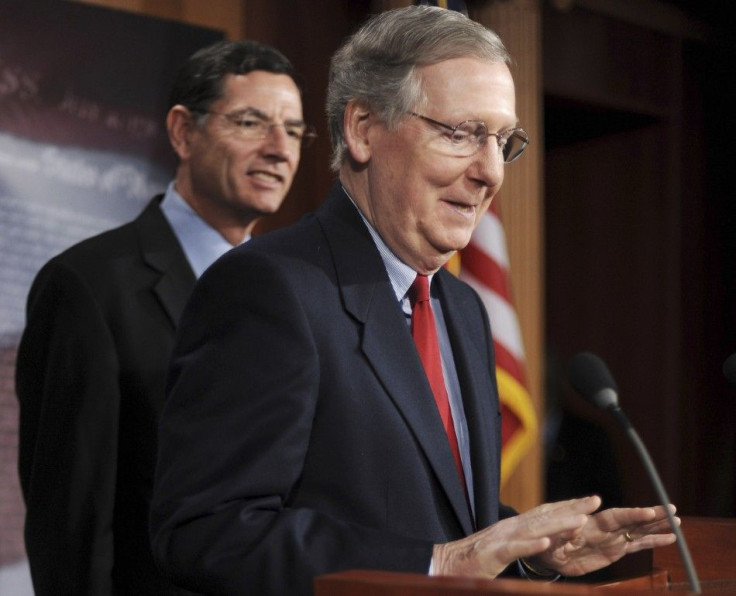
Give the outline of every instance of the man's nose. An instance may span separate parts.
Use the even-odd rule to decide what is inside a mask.
[[[479,149],[475,155],[473,164],[474,170],[472,174],[485,185],[489,187],[493,187],[498,185],[503,181],[504,171],[504,158],[502,149],[494,136],[489,136],[487,140]]]
[[[294,153],[299,151],[299,142],[288,134],[285,124],[281,123],[271,123],[268,127],[266,134],[263,140],[263,148],[270,154],[276,155],[285,159],[293,155]]]

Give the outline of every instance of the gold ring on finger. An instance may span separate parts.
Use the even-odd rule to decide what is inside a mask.
[[[630,543],[634,541],[634,539],[631,535],[629,531],[626,531],[623,536],[626,541]]]

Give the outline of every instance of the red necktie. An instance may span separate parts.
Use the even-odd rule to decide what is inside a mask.
[[[466,488],[465,479],[450,407],[443,375],[441,358],[434,317],[430,302],[429,287],[429,281],[427,276],[418,274],[409,291],[409,296],[412,306],[411,331],[432,390],[462,482],[464,490]]]

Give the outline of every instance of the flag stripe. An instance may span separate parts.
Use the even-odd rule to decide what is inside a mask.
[[[508,374],[517,382],[521,385],[525,385],[525,373],[523,364],[509,353],[500,342],[494,342],[494,348],[497,368],[500,368]]]
[[[507,273],[496,261],[489,257],[489,255],[482,251],[476,243],[472,242],[463,250],[462,260],[463,266],[469,270],[478,283],[487,288],[493,288],[494,292],[507,301],[510,301],[511,291],[508,285],[508,280]]]
[[[502,426],[511,426],[511,432],[507,433],[507,437],[502,443],[502,454],[501,485],[504,485],[524,456],[532,446],[537,434],[537,425],[536,414],[529,394],[525,386],[519,384],[501,369],[497,368],[497,378],[502,404]]]
[[[490,210],[484,215],[473,233],[472,243],[485,253],[501,267],[505,271],[509,270],[509,262],[506,245],[505,231],[498,215]]]
[[[494,340],[502,344],[516,359],[523,360],[524,354],[520,330],[513,306],[506,301],[494,291],[480,283],[477,278],[465,269],[464,263],[461,259],[461,278],[477,291],[489,314],[494,336]]]
[[[502,486],[534,442],[537,432],[536,413],[526,385],[525,358],[520,327],[513,301],[505,234],[496,200],[482,217],[472,236],[469,244],[461,253],[459,261],[460,276],[477,291],[488,313],[492,328],[496,365],[496,374],[502,418],[502,463],[501,482]]]

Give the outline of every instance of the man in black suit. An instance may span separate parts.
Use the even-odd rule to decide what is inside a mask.
[[[313,137],[313,131],[303,122],[301,96],[290,62],[272,47],[247,42],[220,42],[197,52],[183,65],[175,80],[166,122],[171,144],[179,159],[176,175],[165,194],[154,198],[134,221],[75,245],[46,264],[35,279],[28,299],[27,322],[18,352],[16,385],[20,406],[19,472],[27,509],[25,539],[36,595],[183,594],[157,572],[151,555],[148,522],[157,443],[157,426],[165,395],[164,384],[176,323],[198,275],[221,254],[248,239],[258,218],[277,211],[290,186],[299,163],[301,147]]]
[[[599,511],[598,497],[541,505],[519,516],[499,503],[500,418],[489,320],[476,292],[442,268],[453,253],[466,245],[475,226],[502,184],[505,164],[519,156],[529,139],[517,124],[514,87],[504,46],[494,33],[454,11],[415,6],[375,16],[344,44],[332,60],[327,110],[339,180],[317,212],[291,227],[261,237],[223,257],[200,279],[181,321],[168,386],[169,398],[162,414],[151,526],[154,554],[162,569],[183,585],[211,594],[310,595],[315,575],[344,569],[361,568],[494,578],[503,572],[536,576],[577,575],[600,568],[629,552],[673,542],[663,507]],[[431,304],[436,325],[427,325],[427,307],[418,294],[427,277],[431,278]],[[419,338],[419,330],[435,329],[437,341]],[[434,366],[425,347],[434,346]]]

